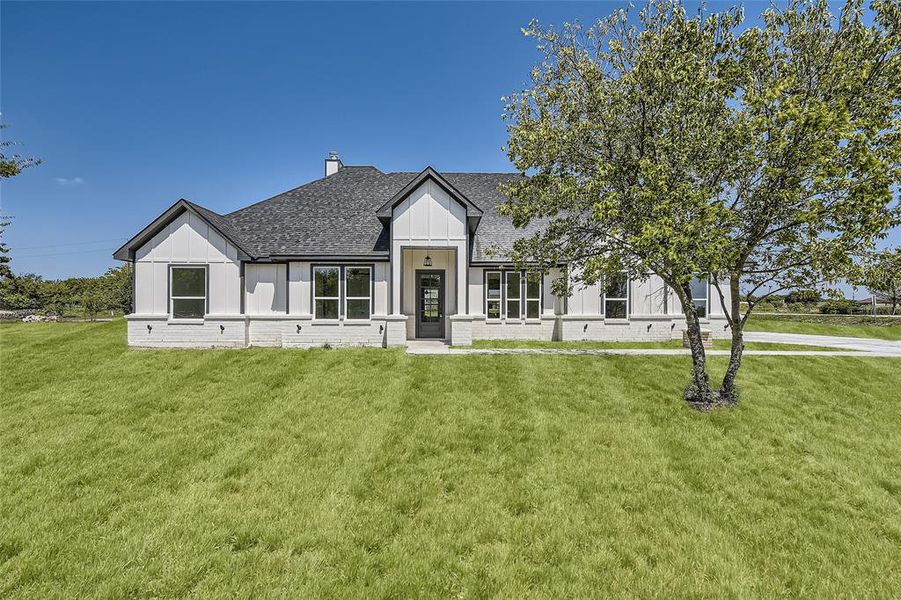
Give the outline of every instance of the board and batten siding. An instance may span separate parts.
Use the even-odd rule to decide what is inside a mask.
[[[447,315],[465,312],[466,302],[467,230],[466,209],[432,180],[426,180],[393,209],[391,230],[394,271],[391,300],[394,313],[412,315],[413,311],[407,298],[401,298],[401,289],[413,286],[412,275],[416,268],[429,268],[422,266],[421,258],[417,254],[418,265],[406,264],[401,270],[400,261],[403,254],[405,263],[410,259],[410,253],[404,255],[403,250],[410,248],[431,248],[455,250],[456,260],[453,270],[446,268],[446,293],[448,305]],[[441,269],[436,264],[433,257],[433,269]],[[448,256],[453,257],[455,252],[448,252]]]
[[[135,314],[167,315],[169,311],[169,265],[195,264],[208,266],[208,315],[235,315],[240,313],[241,290],[240,279],[240,266],[237,249],[194,213],[188,211],[181,214],[135,252]]]
[[[245,311],[247,315],[262,315],[285,314],[287,305],[286,287],[287,281],[287,265],[283,263],[246,263],[245,268],[245,284],[246,288]]]

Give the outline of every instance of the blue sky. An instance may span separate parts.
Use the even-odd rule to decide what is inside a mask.
[[[610,12],[620,3],[222,3],[5,3],[0,4],[0,96],[5,138],[21,141],[20,153],[42,157],[45,163],[2,185],[2,211],[15,217],[7,232],[15,272],[35,272],[50,278],[99,274],[114,263],[110,252],[182,196],[222,214],[321,176],[326,152],[337,149],[347,164],[372,164],[383,170],[419,170],[429,164],[440,170],[512,170],[501,148],[506,139],[500,97],[524,86],[538,54],[519,31],[533,16],[550,25],[576,19],[586,22]],[[759,13],[767,3],[745,3],[748,15]]]

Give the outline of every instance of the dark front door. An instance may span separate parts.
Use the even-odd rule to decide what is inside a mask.
[[[428,271],[416,270],[416,335],[420,338],[444,338],[444,271]]]

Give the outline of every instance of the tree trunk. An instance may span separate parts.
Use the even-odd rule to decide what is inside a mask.
[[[697,406],[708,406],[712,405],[714,398],[710,388],[709,377],[706,368],[706,355],[703,345],[699,320],[691,299],[690,287],[686,285],[676,289],[683,308],[683,312],[686,318],[688,340],[692,358],[692,383],[686,391],[686,400]]]
[[[724,403],[733,404],[738,401],[738,393],[736,387],[736,377],[741,365],[744,347],[743,336],[744,321],[741,317],[740,309],[739,282],[738,277],[731,277],[729,281],[730,288],[731,336],[730,357],[726,372],[724,376],[719,394],[719,400]]]

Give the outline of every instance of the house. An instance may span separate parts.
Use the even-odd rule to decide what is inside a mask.
[[[554,296],[550,284],[564,272],[562,267],[542,275],[514,268],[509,256],[513,241],[532,232],[514,229],[509,218],[498,215],[495,208],[506,200],[499,187],[520,175],[508,173],[441,173],[429,167],[420,172],[384,173],[372,166],[345,166],[334,152],[326,159],[324,177],[224,216],[185,199],[179,200],[114,253],[114,258],[134,263],[134,311],[127,316],[129,345],[170,347],[241,346],[306,347],[328,345],[400,346],[418,337],[444,339],[455,345],[468,345],[475,339],[588,340],[665,340],[680,338],[685,325],[677,298],[655,274],[639,280],[611,278],[601,284],[578,289],[568,298]],[[726,336],[725,319],[707,281],[693,284],[695,302],[713,336]]]

